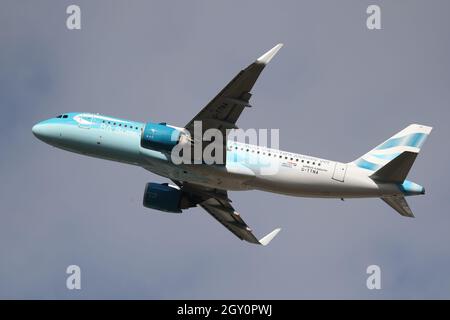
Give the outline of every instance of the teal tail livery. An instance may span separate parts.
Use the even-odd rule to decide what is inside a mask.
[[[347,199],[356,198],[380,198],[403,216],[414,217],[405,197],[425,194],[424,187],[405,179],[432,128],[424,125],[412,124],[354,161],[345,163],[238,141],[230,137],[230,131],[238,131],[237,122],[244,110],[249,110],[253,87],[261,73],[283,45],[279,43],[242,70],[208,103],[191,119],[181,126],[171,125],[160,121],[146,122],[134,121],[88,112],[69,112],[40,122],[33,126],[32,132],[40,140],[52,146],[82,155],[134,165],[170,180],[172,184],[148,182],[144,188],[143,207],[167,213],[180,213],[192,207],[201,208],[241,240],[265,246],[280,232],[281,228],[276,228],[265,236],[257,238],[240,213],[235,209],[229,196],[229,191],[257,190],[298,197]],[[215,161],[204,157],[208,150]]]
[[[420,150],[432,129],[431,127],[417,124],[411,124],[361,157],[351,163],[368,171],[368,175],[375,181],[382,183],[397,183],[403,195],[384,196],[380,198],[402,215],[410,217],[414,216],[404,196],[405,195],[425,194],[425,188],[413,182],[405,180]]]

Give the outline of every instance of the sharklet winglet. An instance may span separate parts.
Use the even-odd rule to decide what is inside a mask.
[[[267,246],[271,241],[281,230],[281,228],[277,228],[259,240],[260,244],[264,246]]]
[[[280,49],[281,49],[283,45],[281,42],[274,47],[268,51],[256,60],[256,62],[266,65],[267,65]]]

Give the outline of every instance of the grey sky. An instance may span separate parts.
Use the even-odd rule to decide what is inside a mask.
[[[0,226],[0,298],[450,298],[450,242],[449,169],[450,31],[449,1],[38,1],[10,1],[2,1],[0,13],[0,104],[4,120],[0,128],[1,221]],[[421,123],[435,127],[408,177],[426,187],[427,195],[408,199],[417,219],[404,219],[379,199],[346,201],[294,198],[253,191],[230,193],[235,206],[259,236],[279,226],[284,229],[268,247],[257,247],[240,241],[198,207],[180,215],[159,213],[142,207],[141,200],[146,181],[166,181],[142,169],[68,153],[43,144],[31,135],[32,124],[66,111],[90,111],[141,121],[164,121],[181,126],[189,121],[238,71],[280,41],[286,45],[265,70],[253,90],[252,106],[237,122],[241,128],[281,128],[281,149],[349,162],[411,123]],[[82,31],[69,31],[65,28],[66,6],[75,3],[82,7]],[[383,31],[368,31],[365,26],[367,5],[381,4]],[[67,291],[65,268],[72,263],[82,268],[82,291]],[[366,287],[366,266],[377,263],[382,269],[382,291],[369,291]]]

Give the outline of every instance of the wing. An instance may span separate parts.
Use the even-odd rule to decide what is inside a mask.
[[[261,72],[267,64],[281,48],[283,44],[278,44],[273,48],[259,58],[245,69],[239,72],[216,97],[209,102],[185,127],[193,136],[194,132],[194,121],[202,121],[202,133],[208,129],[213,128],[221,130],[222,134],[226,134],[226,129],[231,129],[236,128],[235,124],[239,117],[245,107],[250,107],[249,102],[252,94],[250,92]],[[226,144],[226,139],[223,140]]]
[[[239,213],[233,208],[227,194],[227,191],[223,190],[206,188],[199,186],[186,183],[181,184],[180,182],[176,181],[177,184],[182,187],[183,191],[190,194],[194,197],[201,200],[197,203],[218,221],[239,238],[248,242],[258,244],[265,246],[276,236],[281,229],[277,228],[263,238],[259,240],[256,238],[249,227],[241,217]]]

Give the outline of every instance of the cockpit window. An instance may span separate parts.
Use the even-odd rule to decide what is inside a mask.
[[[68,115],[63,115],[62,119],[63,118],[68,118]]]
[[[62,115],[59,115],[55,118],[62,118]]]

